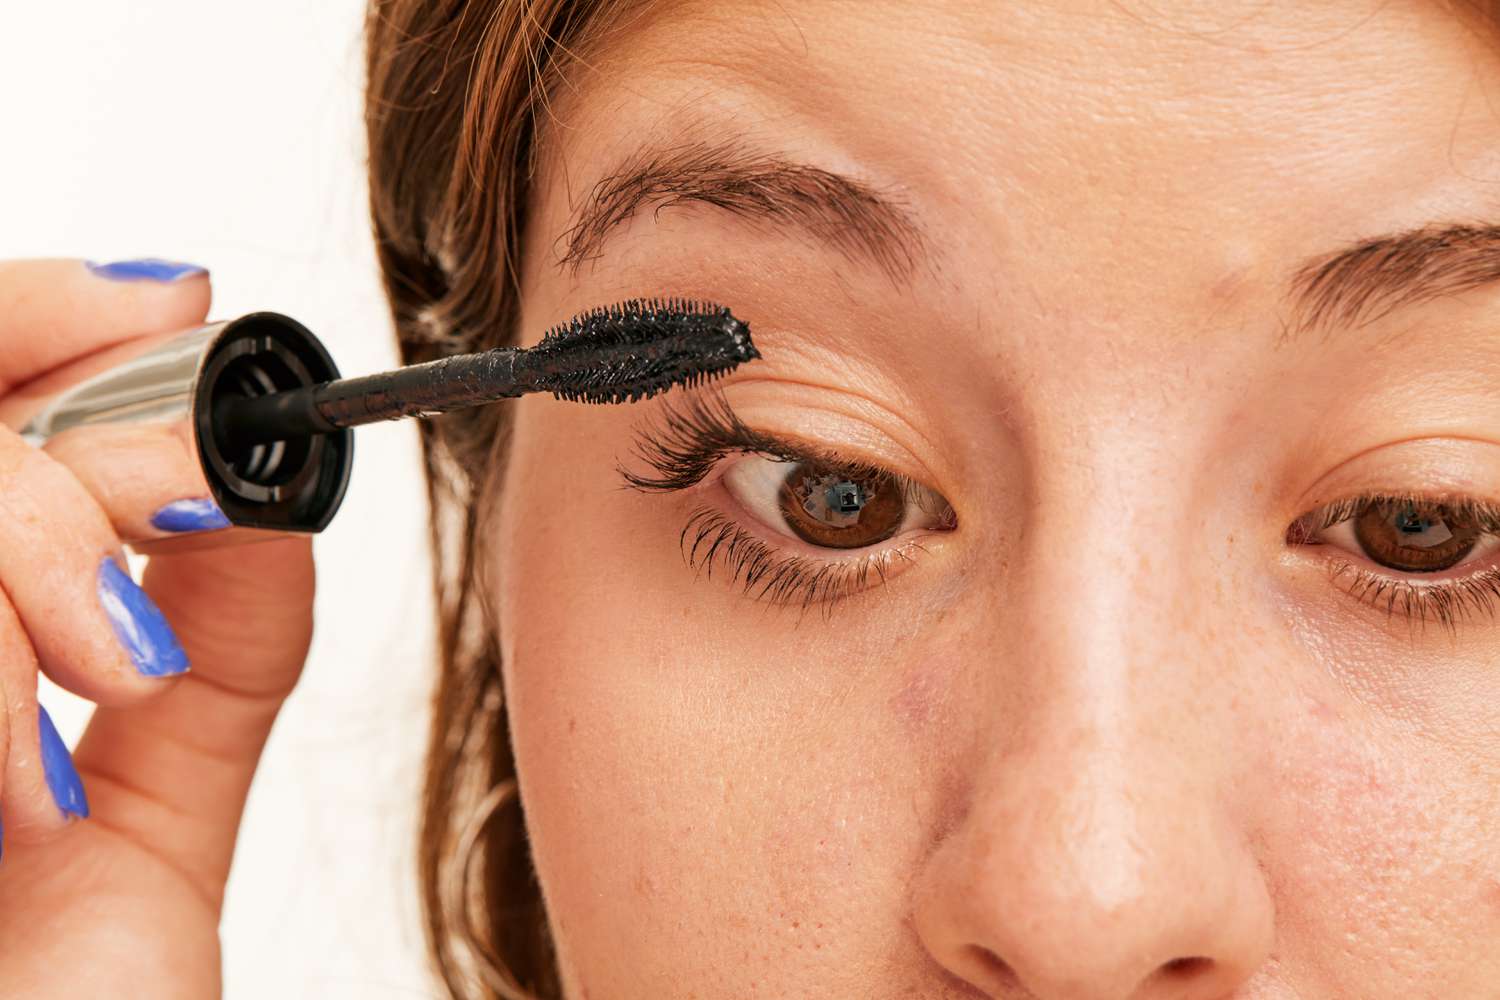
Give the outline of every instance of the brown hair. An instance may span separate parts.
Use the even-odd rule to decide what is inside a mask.
[[[595,43],[622,0],[371,0],[366,22],[366,113],[371,211],[378,258],[404,363],[514,343],[525,203],[536,163],[536,123],[564,69]],[[419,867],[426,936],[438,970],[454,998],[561,996],[553,949],[515,792],[515,770],[502,694],[498,641],[478,578],[477,541],[484,519],[481,491],[505,460],[508,407],[473,408],[419,423],[430,503],[441,669],[435,694],[419,835]]]

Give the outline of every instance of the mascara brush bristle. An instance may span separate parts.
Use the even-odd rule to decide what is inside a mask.
[[[644,399],[678,385],[694,387],[732,371],[738,364],[761,357],[750,339],[749,326],[718,304],[678,298],[636,299],[590,310],[547,332],[536,347],[520,352],[516,370],[532,373],[535,390],[552,392],[555,398],[593,403],[616,403]]]

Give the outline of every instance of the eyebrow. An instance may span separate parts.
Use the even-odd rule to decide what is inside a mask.
[[[1459,293],[1500,280],[1500,226],[1477,223],[1431,223],[1400,232],[1358,240],[1341,249],[1309,259],[1296,269],[1287,286],[1293,303],[1292,322],[1283,322],[1282,344],[1313,331],[1365,325],[1403,307]]]
[[[774,154],[752,151],[736,140],[713,143],[694,142],[663,149],[644,149],[595,184],[576,213],[572,224],[558,239],[566,244],[557,264],[575,273],[584,262],[599,256],[610,232],[645,208],[661,209],[686,203],[705,203],[748,219],[793,226],[851,258],[873,263],[895,281],[904,280],[928,251],[915,219],[896,196],[854,178]]]
[[[776,155],[752,151],[736,140],[642,150],[595,184],[559,240],[567,244],[557,263],[575,273],[583,263],[598,256],[612,231],[640,211],[696,202],[708,204],[749,219],[792,225],[850,257],[874,263],[899,283],[930,253],[921,229],[901,200],[858,179]],[[1399,309],[1500,281],[1500,225],[1476,222],[1429,223],[1402,231],[1357,240],[1336,250],[1310,257],[1296,266],[1285,286],[1291,317],[1281,319],[1281,345],[1319,331],[1365,326]]]

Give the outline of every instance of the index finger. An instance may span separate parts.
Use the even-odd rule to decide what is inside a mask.
[[[152,259],[98,266],[75,258],[0,261],[0,395],[72,360],[145,334],[183,329],[200,324],[206,316],[212,295],[207,271],[199,266]]]

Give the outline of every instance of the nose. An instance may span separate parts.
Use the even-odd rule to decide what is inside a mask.
[[[913,884],[912,924],[933,960],[984,996],[1017,1000],[1217,1000],[1229,997],[1266,961],[1274,936],[1273,903],[1249,836],[1232,818],[1245,786],[1234,775],[1233,723],[1223,685],[1237,657],[1222,629],[1205,628],[1196,600],[1186,552],[1162,554],[1160,526],[1122,527],[1118,519],[1108,527],[1079,523],[1039,525],[1021,554],[1024,595],[993,603],[987,634],[1000,637],[982,654],[984,669],[1006,688],[975,746],[974,762]],[[1063,538],[1093,550],[1087,580],[1061,552],[1077,553]],[[1160,558],[1147,568],[1140,557],[1140,532],[1155,538]]]

